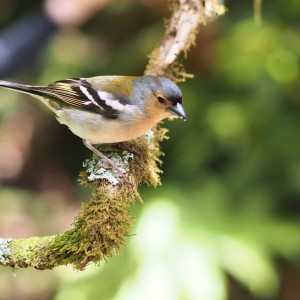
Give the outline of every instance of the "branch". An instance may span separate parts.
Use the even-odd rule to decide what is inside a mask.
[[[164,76],[176,81],[182,81],[192,76],[183,72],[183,66],[178,62],[178,58],[183,54],[185,58],[189,49],[195,44],[195,40],[201,23],[205,25],[209,18],[224,14],[225,11],[224,6],[220,5],[218,0],[208,0],[204,1],[194,0],[178,0],[172,2],[173,8],[172,6],[173,13],[171,18],[168,22],[164,35],[160,43],[150,56],[150,60],[146,70],[146,74]]]
[[[134,219],[128,211],[130,206],[137,200],[141,200],[137,187],[143,182],[156,187],[160,182],[158,166],[161,162],[159,158],[162,154],[159,147],[160,141],[166,138],[166,130],[158,127],[150,131],[145,136],[130,142],[117,144],[113,147],[107,147],[103,152],[112,159],[124,165],[123,171],[127,178],[126,182],[121,184],[111,171],[98,168],[99,158],[95,156],[85,162],[85,170],[80,175],[80,183],[90,187],[92,191],[90,201],[83,204],[81,211],[74,221],[74,228],[64,233],[45,237],[34,237],[26,239],[0,239],[0,265],[18,268],[33,267],[39,269],[51,269],[56,266],[71,264],[75,269],[82,270],[91,262],[98,263],[106,258],[119,253],[120,249],[125,243],[125,238],[130,235],[129,230]],[[177,81],[181,81],[190,76],[183,71],[183,66],[177,61],[183,53],[184,57],[193,44],[200,24],[204,24],[211,17],[224,13],[224,7],[216,0],[173,0],[171,4],[172,15],[167,24],[165,33],[160,43],[150,56],[150,60],[145,73],[167,77]]]

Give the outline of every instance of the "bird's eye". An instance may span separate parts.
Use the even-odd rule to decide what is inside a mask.
[[[160,104],[161,103],[163,104],[166,103],[166,100],[163,98],[159,96],[158,98],[157,96],[157,98]]]

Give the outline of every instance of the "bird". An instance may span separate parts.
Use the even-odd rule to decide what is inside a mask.
[[[33,86],[0,80],[0,87],[9,89],[28,94],[39,100],[55,114],[58,122],[65,125],[76,135],[82,139],[85,146],[105,161],[115,170],[117,169],[114,163],[95,147],[96,144],[110,144],[128,141],[140,137],[162,120],[169,117],[174,116],[186,121],[186,116],[182,102],[182,93],[179,87],[172,81],[164,77],[151,75],[143,76],[122,76],[113,75],[109,76],[98,76],[86,78],[74,78],[59,80],[44,86]]]

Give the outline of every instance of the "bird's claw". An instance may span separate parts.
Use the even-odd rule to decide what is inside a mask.
[[[120,183],[125,183],[129,184],[130,183],[128,179],[126,178],[125,173],[121,168],[122,167],[126,167],[126,164],[123,164],[111,162],[112,163],[108,162],[104,163],[99,163],[98,166],[99,168],[103,168],[106,169],[104,170],[111,169],[114,174],[114,175],[119,182]]]

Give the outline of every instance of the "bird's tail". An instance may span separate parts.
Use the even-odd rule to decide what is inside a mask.
[[[4,81],[0,80],[0,87],[3,87],[9,89],[18,91],[29,94],[33,96],[35,95],[38,96],[44,96],[46,92],[42,91],[46,88],[42,86],[33,86],[16,83],[12,82]]]

